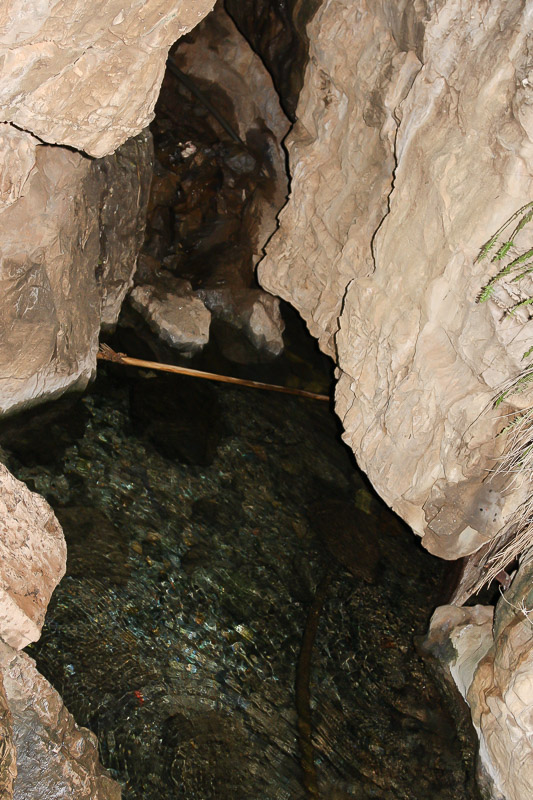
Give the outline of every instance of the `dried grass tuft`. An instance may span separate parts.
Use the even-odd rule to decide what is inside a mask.
[[[499,434],[507,437],[505,450],[493,475],[507,476],[506,491],[510,492],[526,487],[526,498],[509,517],[503,529],[494,540],[486,561],[484,574],[475,587],[474,592],[478,591],[490,582],[514,560],[533,545],[533,405],[508,415],[511,419]],[[503,392],[505,396],[525,385],[524,377],[533,378],[533,367],[528,369],[506,387]]]

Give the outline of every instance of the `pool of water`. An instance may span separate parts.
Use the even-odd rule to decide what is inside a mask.
[[[338,425],[327,404],[195,380],[100,365],[98,379],[87,394],[34,411],[0,438],[10,470],[50,500],[64,528],[69,552],[67,574],[52,598],[41,640],[28,650],[81,724],[90,727],[99,737],[102,760],[122,786],[124,800],[236,800],[297,800],[305,797],[298,743],[294,684],[307,614],[322,577],[330,576],[311,659],[311,710],[320,797],[455,800],[472,798],[471,762],[425,666],[415,651],[413,636],[423,633],[441,586],[444,566],[421,549],[412,535],[371,492],[339,436]]]

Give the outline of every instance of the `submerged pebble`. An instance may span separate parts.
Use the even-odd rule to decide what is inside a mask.
[[[144,429],[131,436],[137,401],[125,380],[104,368],[91,392],[80,401],[88,418],[82,430],[75,430],[53,464],[12,455],[8,464],[18,477],[46,492],[63,524],[69,548],[69,569],[51,602],[41,640],[30,648],[40,669],[61,693],[77,720],[99,735],[102,761],[122,784],[124,800],[236,800],[297,800],[305,797],[298,748],[294,689],[295,671],[308,609],[323,574],[334,565],[313,648],[310,693],[318,785],[323,798],[378,798],[382,800],[471,800],[470,775],[452,723],[413,645],[413,635],[424,633],[443,567],[417,546],[413,536],[369,492],[345,447],[338,440],[335,420],[323,404],[224,386],[211,387],[216,442],[208,458],[183,458],[178,448],[171,452]],[[150,379],[150,408],[168,407],[167,425],[180,412],[171,380]],[[355,509],[356,497],[365,497],[364,511]]]

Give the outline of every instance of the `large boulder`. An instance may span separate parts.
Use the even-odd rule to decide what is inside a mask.
[[[167,53],[171,44],[194,27],[212,8],[215,0],[134,0],[127,4],[119,0],[96,0],[90,3],[81,3],[77,0],[41,0],[37,3],[5,2],[0,12],[0,58],[2,65],[0,80],[0,120],[13,123],[17,128],[26,130],[48,143],[67,145],[98,158],[111,153],[127,139],[138,134],[151,120],[164,72]]]
[[[100,326],[111,327],[117,320],[123,298],[131,283],[143,234],[152,160],[151,135],[143,133],[120,148],[114,155],[96,161],[64,147],[43,146],[32,135],[0,125],[0,146],[8,155],[8,167],[0,196],[0,240],[2,244],[0,255],[0,413],[26,405],[33,400],[56,396],[69,387],[83,388],[95,372]]]
[[[260,282],[270,291],[282,295],[298,308],[324,351],[333,356],[339,365],[335,407],[344,425],[344,437],[381,496],[418,532],[428,550],[449,560],[472,553],[501,529],[504,519],[520,500],[497,482],[487,487],[486,472],[501,443],[493,441],[499,422],[487,411],[499,383],[518,374],[533,322],[505,318],[496,302],[475,303],[493,268],[485,261],[474,263],[479,250],[498,228],[533,196],[533,154],[527,6],[520,0],[498,0],[487,5],[460,0],[445,0],[437,4],[343,2],[324,2],[309,26],[310,58],[297,112],[298,121],[287,139],[291,169],[291,196],[259,269]]]
[[[63,703],[61,697],[37,670],[33,659],[0,642],[0,663],[7,701],[12,719],[13,737],[17,759],[17,775],[14,787],[13,800],[56,798],[63,800],[120,800],[121,791],[119,786],[102,767],[98,758],[98,744],[95,735],[87,729],[78,727]]]
[[[424,647],[436,658],[469,705],[474,725],[480,740],[479,754],[480,758],[479,783],[487,789],[487,796],[509,800],[523,800],[533,795],[533,588],[533,559],[531,553],[523,562],[510,590],[499,600],[495,612],[492,606],[455,607],[450,605],[438,608],[433,615]]]
[[[49,600],[55,587],[64,574],[66,565],[66,546],[62,530],[50,506],[41,496],[30,491],[25,484],[13,477],[4,466],[0,463],[0,638],[18,650],[39,638]]]

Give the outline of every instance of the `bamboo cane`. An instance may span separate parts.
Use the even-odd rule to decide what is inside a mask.
[[[105,344],[101,344],[98,353],[98,359],[105,360],[120,364],[184,375],[259,389],[272,391],[324,401],[329,401],[329,396],[304,390],[296,389],[223,375],[206,372],[190,368],[166,364],[130,357],[123,353],[118,353]]]

